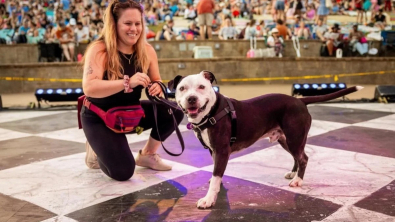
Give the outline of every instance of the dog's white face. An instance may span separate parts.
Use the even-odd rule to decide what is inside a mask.
[[[190,75],[182,79],[178,84],[176,88],[175,94],[175,98],[177,103],[181,107],[188,118],[188,121],[192,123],[199,123],[203,118],[206,115],[210,112],[212,106],[215,104],[216,98],[215,92],[210,81],[211,80],[206,79],[203,72],[194,75]]]

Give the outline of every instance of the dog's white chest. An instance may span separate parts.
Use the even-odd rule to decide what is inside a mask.
[[[208,134],[208,130],[206,129],[201,132],[201,137],[203,141],[206,145],[207,146],[213,151],[213,149],[210,142]],[[197,132],[194,132],[195,135],[198,139],[198,136]]]

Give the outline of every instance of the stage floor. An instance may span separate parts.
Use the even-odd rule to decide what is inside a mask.
[[[134,221],[324,221],[395,221],[395,104],[364,103],[360,104],[331,103],[309,106],[313,121],[306,147],[306,153],[310,157],[302,188],[291,188],[283,175],[293,167],[293,158],[276,143],[269,143],[267,139],[260,140],[251,147],[231,156],[223,181],[216,205],[213,209],[200,210],[196,208],[196,201],[204,196],[208,189],[213,166],[209,152],[202,147],[191,131],[186,129],[186,120],[180,125],[186,144],[186,150],[181,157],[171,157],[160,148],[160,156],[173,166],[173,170],[166,172],[159,172],[136,166],[135,174],[129,181],[119,182],[112,180],[99,170],[88,169],[85,164],[85,138],[82,130],[77,129],[77,111],[0,111],[0,221]],[[128,135],[128,140],[134,156],[149,136],[149,131],[139,135]],[[179,152],[178,138],[173,134],[164,144],[172,151]]]

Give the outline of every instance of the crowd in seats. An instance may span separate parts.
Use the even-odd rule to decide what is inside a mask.
[[[171,0],[148,0],[143,3],[147,35],[148,40],[183,40],[212,39],[212,35],[218,35],[219,39],[226,40],[258,38],[267,41],[277,36],[283,41],[296,37],[300,39],[314,39],[322,41],[326,45],[327,55],[333,55],[333,49],[343,46],[342,41],[347,41],[353,50],[359,52],[366,52],[355,45],[350,38],[353,28],[349,27],[345,36],[340,30],[344,31],[346,27],[328,26],[328,14],[344,14],[350,11],[357,11],[357,23],[364,26],[369,25],[384,31],[388,26],[388,19],[383,10],[392,11],[392,3],[388,0],[355,0],[355,4],[348,0]],[[75,54],[75,47],[80,43],[88,43],[97,39],[103,28],[103,13],[110,0],[1,0],[0,7],[0,44],[12,44],[25,43],[36,44],[40,43],[53,44],[58,44],[63,51],[61,60],[74,62],[77,58]],[[173,29],[176,21],[173,17],[179,17],[190,21],[189,26],[178,32]],[[266,15],[272,15],[272,21],[256,21],[253,15]],[[235,18],[242,18],[250,20],[243,27],[235,24]],[[149,28],[163,24],[162,29],[155,33]],[[370,20],[366,16],[366,11],[370,11],[371,15]],[[336,31],[340,33],[338,38],[334,38]],[[364,43],[360,43],[365,47]]]

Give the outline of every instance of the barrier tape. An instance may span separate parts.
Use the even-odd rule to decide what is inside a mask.
[[[391,73],[395,73],[395,70],[391,70],[387,71],[379,71],[371,72],[357,73],[339,74],[335,74],[313,75],[306,76],[284,77],[271,77],[249,78],[244,78],[224,79],[220,79],[220,82],[243,82],[262,81],[285,80],[294,80],[309,79],[332,78],[337,82],[339,77],[352,77],[356,76],[375,75],[381,75]],[[21,77],[0,77],[0,80],[13,81],[35,81],[58,82],[82,82],[82,79],[66,79],[44,78]],[[169,80],[163,80],[164,83],[169,82]]]

